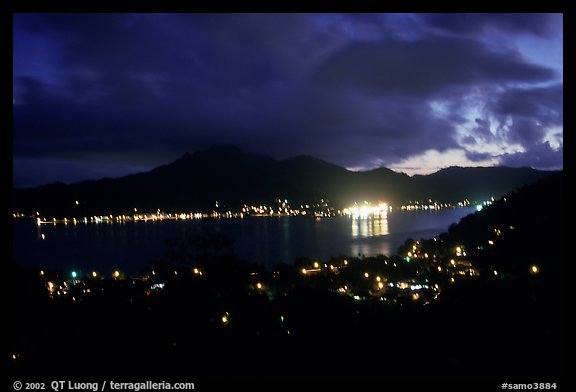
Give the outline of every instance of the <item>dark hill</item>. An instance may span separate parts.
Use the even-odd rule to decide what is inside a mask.
[[[455,201],[470,198],[481,200],[486,200],[493,196],[501,196],[525,184],[533,183],[550,172],[542,172],[526,167],[519,168],[501,167],[450,167],[426,176],[413,176],[415,194],[428,194],[430,198],[451,201]]]
[[[449,236],[466,245],[472,257],[478,259],[481,266],[509,273],[521,277],[529,277],[531,265],[537,265],[544,278],[561,279],[564,260],[564,232],[563,173],[557,173],[532,184],[528,185],[508,194],[493,205],[480,212],[468,216],[449,229]]]
[[[148,172],[130,175],[120,178],[81,182],[68,185],[57,183],[29,189],[13,189],[13,209],[18,212],[31,213],[39,212],[45,216],[84,216],[96,214],[129,213],[136,207],[141,211],[212,211],[217,200],[220,207],[236,209],[244,203],[269,203],[278,198],[289,199],[292,204],[313,202],[321,198],[329,199],[335,207],[340,207],[358,200],[384,200],[394,205],[411,200],[425,200],[429,198],[444,202],[452,202],[464,199],[485,199],[491,196],[498,197],[518,187],[548,176],[550,173],[527,168],[449,168],[427,176],[416,176],[412,177],[384,168],[363,172],[353,172],[333,164],[308,156],[301,156],[279,161],[271,157],[246,153],[235,147],[217,147],[191,154],[186,154],[172,163],[158,167]]]

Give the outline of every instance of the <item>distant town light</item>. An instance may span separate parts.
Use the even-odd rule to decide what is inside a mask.
[[[41,276],[44,276],[45,274],[43,270],[41,270],[40,273]]]
[[[77,277],[77,273],[76,271],[72,271],[71,274],[72,278],[76,279]]]
[[[535,265],[532,265],[530,268],[530,272],[533,274],[538,274],[540,271],[539,267]]]
[[[113,273],[113,277],[116,278],[120,277],[120,272],[117,270],[116,269]]]
[[[385,285],[381,282],[380,283],[379,281],[378,286],[381,290],[384,286]]]
[[[92,277],[95,278],[97,277],[97,272],[95,271],[92,272]]]
[[[301,271],[303,275],[304,273],[304,275],[307,274],[307,271],[304,267]]]
[[[259,281],[256,285],[256,286],[258,289],[262,289],[263,286],[262,285]]]
[[[46,237],[44,233],[41,234],[41,239],[44,240],[46,239]]]
[[[477,211],[481,211],[483,208],[483,206],[481,205],[477,205],[476,208]]]
[[[223,315],[221,318],[222,323],[226,325],[227,324],[229,323],[229,320],[227,315]]]
[[[365,272],[364,275],[365,278],[368,278],[369,277],[369,273],[367,272]]]
[[[313,266],[314,264],[314,268],[319,268],[319,263],[318,262],[314,262]]]
[[[376,279],[379,283],[381,281],[381,277],[379,276],[377,276]]]

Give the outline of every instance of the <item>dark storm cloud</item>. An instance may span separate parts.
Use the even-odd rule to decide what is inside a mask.
[[[562,145],[559,149],[553,149],[547,141],[533,146],[529,151],[511,154],[507,154],[502,157],[502,164],[507,166],[516,167],[537,167],[549,170],[558,170],[563,168],[563,149]]]
[[[473,131],[473,133],[487,139],[492,139],[493,135],[491,131],[491,125],[489,120],[484,120],[476,117],[475,121],[477,125],[477,126]]]
[[[440,152],[456,146],[453,139],[454,127],[464,119],[458,112],[466,108],[462,98],[472,89],[486,90],[483,94],[486,101],[490,101],[492,93],[516,82],[539,82],[551,80],[556,74],[546,67],[529,64],[515,52],[500,53],[491,50],[481,43],[470,38],[422,38],[417,41],[407,41],[395,38],[380,42],[356,43],[344,48],[325,60],[314,72],[313,81],[328,89],[362,92],[372,100],[379,98],[383,104],[379,109],[381,114],[380,139],[366,138],[366,132],[359,131],[372,152],[378,145],[382,164],[391,164],[404,157],[433,148]],[[479,138],[484,142],[494,142],[497,138],[491,131],[490,119],[477,118],[475,127],[465,139],[464,144],[475,144]],[[441,120],[425,106],[427,100],[440,99],[451,101],[450,115]],[[522,102],[538,101],[541,93],[550,95],[549,99],[557,98],[556,94],[543,90],[527,93]],[[474,161],[489,158],[486,153],[470,152],[467,157]],[[512,95],[502,94],[498,105],[511,104],[516,98]],[[513,127],[509,134],[529,135],[523,123],[521,127]],[[518,142],[517,137],[510,137],[511,142]],[[554,108],[559,102],[549,102]]]
[[[432,149],[440,152],[489,140],[490,127],[496,127],[488,118],[480,118],[464,137],[457,139],[455,130],[470,121],[465,97],[472,91],[485,88],[485,109],[497,117],[518,116],[517,125],[502,130],[510,140],[528,146],[528,139],[541,140],[541,134],[524,128],[536,121],[543,126],[561,123],[561,83],[554,88],[515,87],[516,82],[526,85],[554,80],[556,72],[523,58],[515,48],[494,48],[476,37],[435,33],[449,28],[450,23],[414,15],[340,14],[138,14],[46,14],[14,16],[14,148],[15,166],[39,158],[46,169],[37,182],[59,179],[55,175],[69,161],[72,169],[61,178],[79,177],[84,166],[88,174],[112,172],[115,164],[123,174],[126,167],[150,167],[173,160],[181,154],[221,143],[235,144],[247,150],[283,158],[305,153],[351,167],[367,167],[391,164]],[[479,15],[476,26],[497,25],[502,29],[520,31],[510,19],[498,17],[491,21]],[[445,112],[436,111],[431,104],[435,99],[444,102]],[[453,25],[453,33],[470,32]],[[24,172],[15,168],[15,177]]]
[[[14,147],[14,156],[27,157],[56,157],[84,162],[95,160],[120,164],[157,165],[175,157],[183,150],[175,149],[174,144],[181,142],[192,142],[193,137],[202,138],[213,132],[213,125],[203,125],[201,119],[197,119],[192,125],[188,124],[185,114],[172,111],[167,107],[160,104],[150,106],[150,101],[143,102],[144,108],[128,104],[122,106],[112,105],[99,101],[88,104],[64,97],[56,97],[45,94],[41,87],[25,90],[26,103],[14,107],[14,126],[15,130]],[[38,86],[40,82],[32,82],[28,80],[27,84]]]
[[[514,117],[513,122],[508,131],[508,137],[511,142],[518,143],[526,148],[530,148],[542,141],[545,135],[545,128],[538,122],[535,119],[518,117]]]
[[[486,83],[540,82],[552,79],[556,75],[551,69],[528,63],[513,51],[500,52],[492,51],[479,41],[463,38],[431,37],[416,41],[392,40],[377,42],[353,44],[336,53],[315,71],[315,80],[322,85],[340,88],[360,88],[372,93],[393,92],[426,96],[454,87]]]
[[[369,157],[366,166],[370,166],[370,161],[378,161],[380,164],[394,162],[408,155],[418,153],[433,145],[440,151],[456,146],[451,131],[451,123],[434,115],[426,102],[412,97],[386,96],[375,99],[367,97],[363,94],[336,93],[330,90],[319,89],[313,94],[309,92],[297,98],[289,105],[291,109],[283,122],[297,133],[309,153],[320,151],[325,158],[349,166],[358,166],[358,155]],[[301,132],[307,129],[313,129],[314,133]]]
[[[537,118],[539,122],[545,125],[557,126],[563,124],[563,84],[555,84],[544,87],[520,88],[512,88],[499,95],[497,100],[493,103],[491,108],[494,113],[501,115],[510,115]]]
[[[485,98],[486,105],[484,111],[488,117],[484,119],[476,118],[477,126],[470,130],[470,134],[462,139],[462,143],[473,146],[480,141],[487,142],[501,142],[521,146],[524,151],[516,153],[507,153],[501,156],[501,164],[513,166],[531,166],[543,169],[557,169],[562,167],[563,157],[563,137],[561,132],[552,133],[550,129],[561,129],[563,125],[563,84],[553,84],[543,87],[510,88]],[[472,161],[486,158],[482,155],[468,150],[467,157]],[[556,139],[559,146],[552,147],[547,138]]]
[[[466,151],[465,154],[466,154],[466,158],[473,162],[478,162],[490,159],[493,155],[490,153],[483,153],[470,151]]]
[[[538,36],[546,36],[550,35],[556,26],[560,15],[556,14],[541,14],[531,13],[509,14],[503,13],[499,14],[495,13],[485,14],[478,13],[470,14],[437,14],[432,13],[418,15],[422,20],[431,27],[439,28],[452,33],[477,33],[488,28],[498,29],[507,32],[532,34]]]
[[[83,162],[66,160],[35,158],[31,159],[25,158],[14,158],[14,187],[26,187],[36,184],[39,178],[54,178],[64,182],[74,182],[80,179],[85,180],[91,180],[109,177],[114,177],[136,173],[149,169],[145,166],[125,165]]]
[[[534,157],[533,165],[544,168],[550,167],[555,168],[561,167],[563,149],[561,144],[560,149],[553,149],[546,140],[549,127],[563,127],[563,87],[560,83],[546,87],[524,88],[510,89],[501,95],[493,104],[493,112],[502,118],[506,118],[506,125],[504,130],[500,132],[512,143],[517,143],[525,149],[525,153],[507,156],[502,161],[517,165],[519,161],[526,165],[530,157]],[[552,135],[557,138],[562,139],[561,135]]]
[[[462,143],[465,145],[473,145],[477,144],[477,142],[476,140],[473,136],[469,135],[467,136],[466,136],[462,139]]]

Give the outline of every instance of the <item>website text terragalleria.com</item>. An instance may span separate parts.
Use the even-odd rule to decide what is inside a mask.
[[[92,391],[120,391],[124,390],[137,392],[143,390],[194,390],[195,386],[193,382],[156,382],[152,381],[138,382],[117,382],[113,381],[91,382],[81,382],[71,381],[56,380],[47,382],[27,382],[15,381],[12,388],[17,391],[22,390],[51,390],[56,392],[65,391],[81,391],[85,390]]]

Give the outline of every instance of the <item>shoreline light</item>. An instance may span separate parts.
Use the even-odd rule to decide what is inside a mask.
[[[372,217],[386,217],[389,209],[388,203],[380,203],[377,205],[373,205],[367,202],[365,202],[360,206],[356,203],[352,206],[344,209],[343,212],[344,214],[354,218],[366,219]]]

